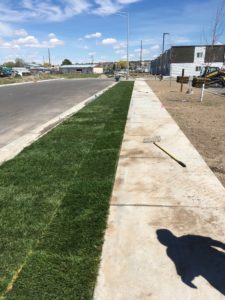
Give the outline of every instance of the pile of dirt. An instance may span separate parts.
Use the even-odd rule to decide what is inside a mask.
[[[183,93],[180,92],[180,84],[173,81],[165,80],[160,81],[152,79],[147,82],[161,101],[167,110],[175,120],[179,126],[195,147],[204,158],[208,165],[225,187],[225,96],[221,96],[209,93],[206,89],[203,101],[200,103],[201,89],[193,88],[193,94],[187,94],[188,86],[184,85]]]

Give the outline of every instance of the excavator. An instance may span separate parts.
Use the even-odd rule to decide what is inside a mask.
[[[205,86],[208,87],[225,87],[225,70],[219,68],[219,67],[206,66],[201,69],[201,71],[200,76],[196,77],[193,78],[192,85],[194,87],[202,87],[203,83],[205,83]]]

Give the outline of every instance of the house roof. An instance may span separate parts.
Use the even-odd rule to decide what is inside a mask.
[[[85,68],[93,68],[97,66],[98,65],[92,64],[85,64],[81,65],[75,64],[73,65],[63,65],[59,67],[62,68],[82,68],[80,69]]]
[[[206,45],[179,45],[171,46],[171,48],[175,48],[190,47],[212,47],[212,45],[208,44],[209,45],[204,44]],[[218,47],[225,46],[225,45],[213,45],[213,47]]]

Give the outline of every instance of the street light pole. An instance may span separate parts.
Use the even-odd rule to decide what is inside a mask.
[[[130,25],[129,22],[130,24],[129,19],[129,14],[127,11],[127,79],[129,79],[129,34],[130,28],[129,30]]]
[[[165,36],[170,34],[168,33],[163,33],[163,41],[162,50],[161,65],[161,77],[163,74],[162,75],[163,62],[163,56],[165,45]]]
[[[163,41],[162,54],[164,53],[165,43],[165,36],[170,34],[168,33],[163,33]]]
[[[130,27],[130,17],[129,12],[120,12],[116,14],[119,14],[117,15],[125,16],[127,19],[127,76],[126,76],[128,80],[129,76],[129,43]]]

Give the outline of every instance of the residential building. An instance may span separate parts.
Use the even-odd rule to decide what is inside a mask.
[[[101,74],[103,73],[103,69],[101,66],[94,64],[78,64],[76,65],[64,65],[60,66],[59,70],[64,74],[67,73],[74,73],[91,74]]]
[[[208,65],[223,68],[225,64],[224,62],[225,52],[225,45],[218,45],[212,46],[208,45],[200,46],[174,46],[172,47],[154,60],[151,61],[151,73],[155,75],[160,75],[176,77],[182,75],[182,69],[186,70],[185,71],[185,76],[200,76],[201,68]]]

